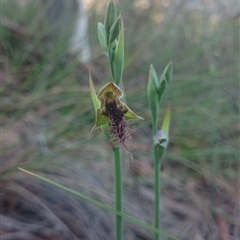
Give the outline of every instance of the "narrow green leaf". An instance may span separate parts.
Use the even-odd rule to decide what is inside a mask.
[[[119,37],[117,43],[117,45],[115,51],[113,64],[114,72],[114,80],[117,85],[119,85],[122,79],[122,75],[124,66],[124,26],[122,18],[121,20],[120,32]]]
[[[104,50],[107,50],[106,35],[105,28],[103,24],[99,22],[98,25],[97,29],[98,33],[98,39],[101,46]]]
[[[181,240],[168,234],[158,229],[154,228],[154,227],[143,222],[131,216],[121,212],[117,211],[113,208],[106,205],[87,196],[65,186],[56,182],[39,175],[32,172],[19,167],[18,169],[21,171],[26,173],[32,176],[50,184],[62,190],[80,198],[99,207],[110,212],[122,217],[128,221],[135,224],[140,226],[155,233],[159,233],[161,235],[166,237],[170,240]]]

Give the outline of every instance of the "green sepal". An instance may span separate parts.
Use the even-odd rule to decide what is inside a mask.
[[[107,98],[112,97],[111,99],[107,99],[108,100],[112,100],[118,98],[119,98],[119,99],[123,97],[123,93],[119,86],[117,85],[113,82],[110,82],[106,84],[101,87],[97,96],[98,99],[102,99],[103,100]],[[109,94],[110,93],[112,94]]]
[[[119,85],[122,79],[122,75],[124,66],[124,26],[122,18],[121,20],[120,31],[116,47],[115,51],[113,64],[114,74],[114,80],[117,85]]]
[[[89,73],[89,81],[91,97],[93,102],[94,107],[96,116],[95,123],[95,124],[92,130],[90,131],[92,131],[99,127],[107,124],[108,123],[108,119],[103,115],[102,116],[102,111],[100,107],[101,107],[101,102],[100,102],[96,93],[95,89],[91,76],[90,71]],[[103,130],[105,135],[107,136],[105,127],[101,129]]]
[[[103,24],[99,22],[98,25],[97,29],[98,35],[98,39],[101,46],[104,50],[107,50],[106,34],[105,28]]]

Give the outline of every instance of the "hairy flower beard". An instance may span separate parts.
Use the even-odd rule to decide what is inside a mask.
[[[133,130],[132,130],[124,119],[122,119],[122,121],[117,125],[111,125],[110,128],[110,142],[112,146],[112,147],[116,147],[120,146],[124,149],[126,153],[130,154],[130,150],[132,146],[132,138]]]
[[[110,143],[113,148],[120,146],[125,150],[125,152],[131,156],[130,150],[132,146],[132,137],[133,131],[132,131],[124,118],[124,114],[126,113],[126,109],[119,109],[115,101],[110,102],[105,104],[106,109],[104,115],[107,116],[110,121],[109,123],[110,127]]]

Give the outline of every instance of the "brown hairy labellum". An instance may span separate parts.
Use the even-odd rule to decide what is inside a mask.
[[[116,148],[114,147],[122,146],[127,153],[131,155],[129,151],[131,147],[132,143],[132,136],[133,132],[127,123],[127,120],[138,119],[144,119],[134,113],[126,104],[120,101],[123,95],[123,93],[119,87],[115,83],[111,82],[102,87],[97,95],[97,99],[100,103],[100,107],[96,109],[96,118],[95,125],[92,130],[93,130],[105,124],[109,124],[110,128],[110,141],[111,147]]]
[[[128,110],[126,109],[128,108],[118,108],[116,101],[111,101],[113,102],[106,102],[105,104],[105,108],[106,110],[102,113],[109,119],[110,131],[110,144],[114,147],[122,146],[124,150],[128,153],[132,145],[132,135],[133,131],[132,131],[124,118],[124,114],[126,114]]]

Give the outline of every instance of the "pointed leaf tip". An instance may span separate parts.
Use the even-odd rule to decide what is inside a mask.
[[[171,115],[170,108],[170,102],[166,111],[165,115],[161,129],[162,130],[167,134],[167,136],[169,135],[170,119]]]

